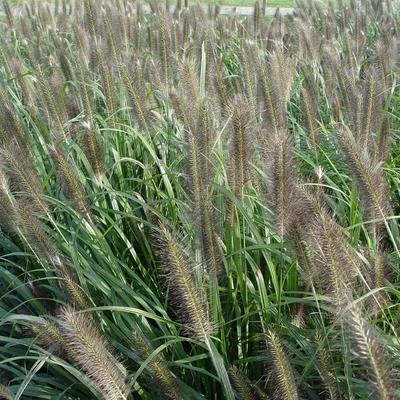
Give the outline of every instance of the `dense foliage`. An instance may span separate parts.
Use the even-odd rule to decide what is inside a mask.
[[[258,2],[251,17],[219,15],[219,7],[199,8],[151,3],[152,13],[146,15],[138,1],[70,0],[48,4],[32,0],[18,15],[4,2],[6,16],[1,23],[0,54],[0,395],[6,399],[273,399],[399,399],[400,329],[399,137],[400,103],[397,81],[398,4],[390,0],[338,1],[329,8],[311,0],[300,4],[293,15],[264,19]]]

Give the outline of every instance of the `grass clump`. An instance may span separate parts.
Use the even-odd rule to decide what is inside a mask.
[[[292,15],[262,19],[262,2],[256,2],[253,16],[221,15],[219,6],[201,7],[151,1],[152,14],[145,14],[141,1],[63,0],[48,5],[34,0],[15,14],[5,1],[6,18],[1,21],[0,54],[0,397],[7,399],[229,399],[399,399],[399,286],[400,236],[397,219],[400,205],[399,162],[398,25],[397,5],[391,1],[339,1],[329,6],[316,1],[299,1]]]

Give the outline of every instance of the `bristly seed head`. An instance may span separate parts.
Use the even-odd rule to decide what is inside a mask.
[[[108,341],[98,329],[92,319],[83,313],[76,313],[72,307],[65,307],[60,310],[60,326],[63,337],[67,344],[68,357],[95,383],[104,400],[126,400],[129,392],[129,386],[127,382],[126,374],[114,355],[110,345]]]
[[[180,320],[186,326],[185,333],[189,336],[193,336],[199,340],[203,341],[207,340],[212,330],[212,326],[208,318],[207,311],[199,290],[196,285],[187,256],[176,238],[167,227],[160,223],[159,228],[153,232],[152,237],[162,272],[166,278],[171,294],[171,303],[175,307]]]

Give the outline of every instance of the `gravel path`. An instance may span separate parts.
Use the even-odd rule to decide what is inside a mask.
[[[231,14],[235,13],[238,15],[242,15],[244,16],[253,14],[254,9],[253,7],[237,6],[239,7],[229,6],[220,6],[221,14]],[[279,8],[281,15],[288,15],[293,13],[294,9],[292,8]],[[266,9],[266,16],[274,16],[278,8],[268,7]],[[151,13],[150,7],[144,4],[143,8],[145,13]],[[20,7],[14,7],[13,9],[14,13],[17,13],[23,9]],[[4,16],[4,12],[0,6],[0,16]],[[201,6],[206,10],[208,9],[208,5]],[[170,9],[173,10],[173,7]]]
[[[254,7],[238,6],[237,7],[231,6],[220,6],[220,10],[221,14],[229,14],[236,13],[237,15],[241,15],[245,16],[248,15],[252,15],[254,11]],[[276,14],[277,8],[273,7],[266,7],[266,16],[272,16]],[[294,9],[292,8],[279,8],[282,15],[288,15],[293,13]],[[145,12],[150,13],[150,6],[143,6]],[[208,9],[208,5],[202,5],[203,9],[206,10]],[[172,11],[175,8],[171,7]]]
[[[237,14],[244,15],[252,15],[255,8],[251,7],[236,7],[237,11],[236,9]],[[293,13],[294,9],[295,8],[279,8],[281,15],[289,15]],[[226,14],[228,14],[234,12],[234,7],[224,6],[222,7],[221,8],[221,13]],[[266,16],[272,16],[276,14],[277,8],[268,7],[267,9],[266,7]]]

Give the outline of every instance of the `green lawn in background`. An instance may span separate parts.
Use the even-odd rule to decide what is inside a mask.
[[[210,2],[223,5],[238,6],[253,6],[256,0],[216,0]],[[294,0],[270,0],[266,2],[268,7],[293,7],[295,2]],[[8,0],[10,4],[14,5],[23,4],[30,0]],[[210,3],[206,0],[190,0],[190,4],[202,3],[207,4]],[[175,0],[170,0],[170,4],[174,4]],[[259,2],[262,4],[262,1]]]
[[[220,4],[222,5],[239,6],[253,6],[255,2],[254,0],[217,0],[215,1],[210,2],[213,3]],[[294,0],[271,0],[267,1],[267,7],[293,7],[295,2]],[[192,4],[197,3],[208,3],[207,1],[197,0],[192,0],[191,2]],[[260,1],[260,4],[262,4],[262,1]]]

